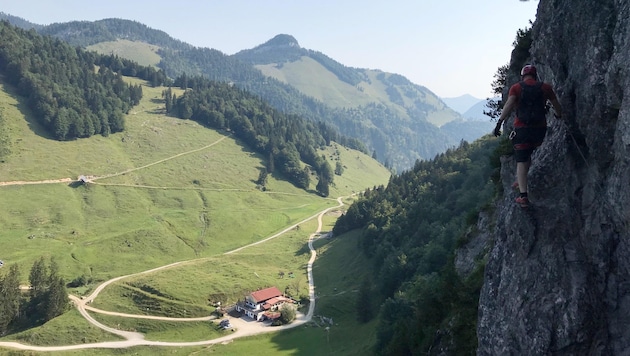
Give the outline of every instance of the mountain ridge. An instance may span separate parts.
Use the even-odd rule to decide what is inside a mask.
[[[287,113],[297,114],[315,122],[321,121],[352,137],[362,141],[370,151],[375,152],[380,161],[397,170],[408,169],[417,159],[428,159],[459,143],[463,138],[460,132],[469,130],[458,127],[463,121],[457,113],[446,107],[440,99],[426,88],[412,83],[401,75],[375,72],[372,78],[363,70],[344,66],[322,53],[301,48],[294,37],[285,34],[264,43],[261,48],[283,46],[285,50],[291,50],[293,58],[306,54],[337,77],[340,83],[347,83],[357,95],[362,88],[363,83],[378,82],[383,100],[367,102],[358,106],[331,107],[320,98],[308,96],[290,84],[265,75],[242,59],[247,51],[241,51],[239,55],[229,56],[215,49],[198,48],[172,38],[162,31],[152,29],[135,21],[116,19],[106,19],[92,22],[80,21],[45,26],[39,32],[61,38],[74,45],[86,46],[121,39],[144,42],[161,46],[156,52],[162,58],[157,66],[173,78],[185,73],[192,76],[202,75],[214,80],[229,82],[262,97],[277,109]],[[277,51],[265,49],[264,53],[273,55],[276,61],[286,64]],[[486,128],[472,128],[476,138],[487,132]],[[424,97],[433,101],[427,104],[423,103]],[[448,121],[454,124],[444,126]],[[378,107],[385,104],[385,108]]]
[[[455,97],[442,97],[441,100],[445,102],[451,108],[461,114],[463,114],[472,107],[476,104],[484,100],[475,97],[469,94],[465,94]]]

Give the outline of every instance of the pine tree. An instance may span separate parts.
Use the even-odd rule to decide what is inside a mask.
[[[0,279],[0,336],[6,333],[10,324],[18,319],[20,314],[20,301],[19,278],[19,271],[17,265],[12,265],[9,270],[8,274],[2,279]]]
[[[35,261],[31,269],[29,277],[29,281],[31,285],[29,306],[30,312],[26,314],[35,321],[42,319],[46,315],[45,311],[46,307],[45,303],[45,299],[48,288],[48,274],[43,256],[40,259]]]
[[[44,316],[46,321],[50,320],[62,314],[66,309],[68,302],[68,298],[64,280],[59,275],[59,267],[54,258],[51,258],[49,268],[48,267],[49,273],[47,279],[48,289],[44,296]]]
[[[165,100],[165,108],[167,113],[170,113],[172,109],[173,103],[172,91],[170,87],[164,91],[163,92],[163,96]]]
[[[270,151],[268,158],[266,167],[268,172],[271,173],[273,173],[275,169],[275,165],[274,160],[275,158],[273,153],[271,152]]]
[[[57,276],[50,278],[54,278],[46,295],[45,306],[45,320],[47,321],[52,319],[64,313],[68,304],[68,296],[65,285],[64,280]]]
[[[29,281],[31,285],[31,298],[39,296],[43,294],[47,288],[48,274],[44,259],[42,256],[41,258],[35,261],[31,269],[29,277]]]
[[[327,179],[326,179],[322,173],[321,175],[320,173],[318,182],[316,186],[316,190],[322,197],[326,197],[329,196],[329,183]]]
[[[308,189],[310,184],[310,169],[306,165],[301,171],[296,174],[298,175],[297,182],[297,186],[304,189]]]
[[[260,169],[260,171],[258,179],[256,183],[264,187],[267,183],[268,175],[267,169],[263,167],[263,168]]]

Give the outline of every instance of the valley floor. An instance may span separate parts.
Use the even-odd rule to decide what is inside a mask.
[[[144,335],[140,333],[120,330],[105,325],[94,319],[88,312],[105,314],[128,318],[139,318],[170,321],[190,322],[210,320],[214,317],[188,318],[174,318],[131,314],[106,311],[95,308],[89,306],[108,285],[126,278],[143,274],[147,274],[189,263],[198,260],[192,260],[177,262],[142,272],[113,278],[101,284],[87,297],[80,298],[73,295],[69,296],[73,304],[84,318],[92,324],[105,331],[119,336],[125,339],[121,341],[112,341],[96,343],[59,346],[36,346],[15,342],[0,342],[0,347],[23,350],[38,351],[57,351],[104,348],[127,348],[137,346],[157,346],[170,347],[197,346],[224,343],[228,343],[237,338],[242,337],[294,328],[310,321],[313,316],[315,305],[315,296],[312,269],[316,256],[316,252],[313,246],[314,239],[319,238],[323,223],[322,218],[328,211],[343,206],[342,197],[336,199],[340,205],[328,208],[298,223],[288,227],[284,230],[263,240],[225,253],[229,254],[263,243],[281,235],[310,220],[318,218],[318,229],[309,236],[308,244],[311,255],[307,265],[307,269],[310,301],[307,314],[299,313],[292,324],[272,328],[268,323],[257,322],[246,317],[229,319],[235,330],[233,333],[219,338],[189,342],[170,342],[150,340],[145,340]]]

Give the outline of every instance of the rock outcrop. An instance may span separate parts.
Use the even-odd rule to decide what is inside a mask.
[[[537,17],[532,29],[531,59],[537,66],[542,79],[553,84],[563,106],[566,123],[551,119],[549,133],[543,146],[534,154],[529,176],[532,210],[524,211],[514,204],[515,193],[509,187],[514,180],[515,164],[511,157],[503,157],[502,172],[505,193],[497,211],[495,229],[479,303],[478,336],[478,355],[630,355],[630,52],[630,0],[540,0]]]

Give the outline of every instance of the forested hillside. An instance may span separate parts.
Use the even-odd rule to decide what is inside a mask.
[[[483,262],[467,277],[461,277],[455,272],[453,258],[455,249],[464,239],[465,233],[477,220],[479,212],[488,208],[495,193],[495,185],[489,177],[497,175],[499,163],[496,138],[484,138],[471,144],[463,143],[459,148],[450,150],[428,161],[418,162],[412,170],[391,178],[389,184],[368,191],[339,218],[334,228],[335,237],[354,229],[362,230],[361,242],[356,251],[371,258],[374,278],[368,285],[374,285],[365,295],[378,295],[378,300],[372,300],[372,305],[379,305],[377,353],[387,355],[424,354],[437,339],[436,331],[447,322],[453,333],[455,354],[473,354],[476,346],[475,326],[476,320],[476,305],[481,285]]]
[[[278,171],[299,187],[307,189],[310,183],[310,169],[302,166],[301,161],[310,165],[318,174],[317,191],[324,196],[328,196],[328,186],[333,183],[334,177],[333,169],[325,158],[316,153],[317,148],[329,145],[334,141],[355,149],[366,152],[361,142],[339,135],[336,130],[321,122],[317,124],[300,118],[295,115],[286,115],[274,109],[258,97],[225,83],[211,81],[204,77],[190,78],[184,75],[175,80],[175,85],[188,90],[178,98],[168,90],[164,93],[167,111],[184,119],[192,119],[210,128],[230,130],[253,149],[267,157],[267,164],[262,176]]]
[[[142,41],[169,48],[176,50],[184,50],[192,48],[194,46],[172,38],[162,31],[150,28],[138,22],[129,20],[106,19],[99,21],[92,22],[84,21],[76,21],[65,23],[57,23],[45,26],[39,30],[42,34],[56,37],[72,44],[84,47],[101,42],[122,39]]]
[[[38,30],[45,26],[37,24],[35,24],[20,17],[14,16],[0,11],[0,20],[3,20],[7,21],[15,26],[25,29],[34,29]]]
[[[4,74],[7,82],[18,88],[18,93],[29,99],[28,103],[42,125],[48,129],[52,137],[62,140],[90,137],[95,134],[107,135],[124,130],[124,115],[142,98],[142,89],[140,85],[125,84],[122,75],[139,77],[149,81],[154,86],[173,83],[162,71],[111,55],[102,55],[72,47],[63,41],[14,27],[6,22],[0,22],[0,73]],[[333,170],[326,160],[316,154],[318,148],[328,145],[333,141],[366,152],[365,148],[361,142],[340,135],[335,128],[320,122],[307,121],[296,115],[285,115],[274,109],[259,98],[229,84],[214,82],[202,76],[192,77],[183,74],[174,84],[184,89],[193,88],[177,99],[169,89],[165,95],[166,111],[184,119],[193,119],[211,128],[231,130],[248,145],[268,158],[265,175],[278,171],[299,187],[306,189],[310,183],[310,168],[302,166],[302,161],[311,166],[318,174],[318,192],[326,197],[329,185],[333,184],[334,176]],[[3,138],[2,122],[0,118],[0,160],[9,148],[7,140]]]
[[[167,80],[163,73],[160,75],[154,68],[138,66],[128,61],[75,48],[60,40],[42,36],[33,31],[27,31],[14,27],[6,22],[0,22],[0,73],[4,75],[6,81],[16,87],[19,93],[28,99],[29,105],[40,122],[55,139],[67,140],[100,134],[105,135],[124,130],[124,115],[133,106],[137,104],[142,96],[142,87],[126,84],[118,72],[148,79],[152,77],[156,84],[162,84]]]
[[[172,79],[184,74],[191,76],[202,75],[212,80],[227,82],[258,95],[278,110],[285,113],[299,116],[314,122],[323,122],[348,136],[362,141],[370,152],[374,152],[378,160],[399,170],[408,169],[418,159],[430,158],[450,147],[457,145],[462,138],[468,139],[471,133],[476,137],[487,130],[471,127],[459,128],[461,121],[456,120],[441,129],[426,121],[427,115],[437,115],[435,120],[452,121],[457,115],[440,114],[446,107],[425,107],[422,103],[424,94],[417,95],[418,90],[430,93],[427,89],[411,83],[398,83],[397,79],[405,77],[383,73],[383,84],[389,88],[385,100],[393,102],[403,100],[406,104],[396,110],[378,103],[349,107],[333,107],[321,100],[305,94],[296,88],[277,79],[266,76],[249,63],[242,61],[243,54],[228,56],[217,50],[205,48],[196,48],[170,37],[162,31],[154,30],[136,22],[117,19],[107,19],[93,22],[79,21],[46,26],[41,31],[69,42],[74,45],[85,46],[104,41],[113,41],[117,39],[126,39],[146,42],[162,47],[158,52],[162,59],[158,65]],[[360,69],[346,67],[321,53],[297,47],[291,49],[290,56],[304,55],[304,51],[348,86],[359,85],[359,81],[373,81]],[[278,60],[287,53],[267,50],[268,60]],[[282,36],[270,44],[284,46],[288,42]]]

